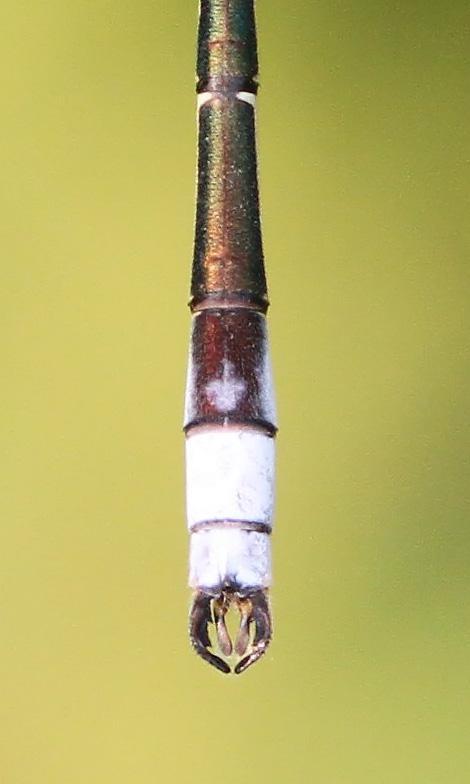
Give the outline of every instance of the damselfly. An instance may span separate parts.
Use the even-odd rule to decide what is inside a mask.
[[[272,628],[268,595],[271,578],[270,537],[273,517],[275,411],[266,326],[267,296],[260,223],[255,136],[255,104],[257,89],[257,53],[254,0],[200,0],[197,71],[197,96],[199,131],[196,223],[190,306],[193,314],[185,408],[187,492],[187,515],[190,534],[190,586],[195,590],[190,615],[190,640],[199,655],[224,673],[232,671],[226,660],[234,653],[238,659],[233,672],[240,673],[261,657],[270,641]],[[239,627],[233,644],[224,617],[231,606],[239,611]],[[212,641],[208,630],[211,623],[216,625]]]

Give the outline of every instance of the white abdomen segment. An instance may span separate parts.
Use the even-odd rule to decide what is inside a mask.
[[[227,427],[210,427],[206,429],[187,434],[186,447],[187,517],[189,530],[201,523],[219,520],[258,523],[271,528],[274,503],[274,439],[266,434],[245,428]]]
[[[229,584],[233,587],[237,586],[240,590],[264,588],[269,587],[271,580],[271,550],[269,534],[235,527],[215,527],[195,532],[190,536],[190,554],[189,585],[194,588],[205,589],[217,593]]]

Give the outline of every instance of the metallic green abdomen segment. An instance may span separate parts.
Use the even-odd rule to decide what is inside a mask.
[[[200,108],[199,121],[198,190],[197,199],[196,228],[191,294],[193,306],[210,295],[237,297],[259,304],[267,303],[267,295],[261,236],[256,159],[254,107],[243,100],[215,97]]]
[[[254,9],[253,0],[201,0],[201,11],[199,28],[197,70],[200,86],[203,91],[208,80],[230,77],[236,77],[250,82],[255,78],[258,69]]]

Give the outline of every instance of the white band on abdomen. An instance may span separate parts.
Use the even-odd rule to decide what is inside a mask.
[[[248,92],[244,91],[240,91],[236,93],[236,95],[237,99],[241,100],[255,107],[256,103],[256,95],[253,93]]]
[[[206,103],[210,101],[214,98],[218,96],[217,92],[206,91],[201,93],[197,94],[197,111]],[[256,103],[256,95],[245,91],[240,91],[235,94],[237,99],[246,102],[255,107]]]
[[[197,94],[197,110],[199,110],[204,104],[213,99],[214,95],[214,93],[210,92],[205,92]]]
[[[261,432],[246,429],[226,428],[221,427],[189,434],[186,440],[187,517],[189,529],[200,523],[222,520],[258,523],[271,527],[274,502],[274,439]]]

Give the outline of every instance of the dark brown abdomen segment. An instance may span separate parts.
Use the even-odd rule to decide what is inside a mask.
[[[198,425],[221,424],[225,425],[236,424],[260,428],[272,435],[276,432],[271,374],[269,360],[265,318],[263,314],[244,308],[234,309],[210,309],[196,313],[193,318],[190,365],[188,384],[185,430]]]

